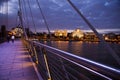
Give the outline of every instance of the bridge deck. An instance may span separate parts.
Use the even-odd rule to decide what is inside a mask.
[[[12,42],[7,43],[7,42],[0,44],[0,80],[38,80],[38,77],[31,61],[27,52],[26,48],[23,46],[21,41],[19,39],[17,42],[16,40],[13,44]],[[41,78],[40,80],[42,80]]]

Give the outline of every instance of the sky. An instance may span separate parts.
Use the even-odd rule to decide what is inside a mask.
[[[71,0],[74,4],[82,13],[97,30],[103,32],[108,31],[106,32],[112,31],[110,32],[115,31],[119,32],[120,30],[120,0]],[[87,26],[87,25],[83,20],[77,13],[70,5],[67,1],[68,0],[39,0],[42,11],[43,12],[47,22],[48,26],[51,31],[61,29],[65,29],[71,31],[71,30],[75,30],[76,28],[80,28],[80,29],[85,31],[90,30],[89,26]],[[24,26],[30,28],[30,30],[35,31],[35,28],[37,32],[42,32],[47,30],[44,20],[39,9],[39,7],[36,2],[36,0],[20,0],[22,5],[22,14]],[[18,18],[19,18],[17,14],[19,9],[18,8],[18,0],[0,0],[0,25],[5,24],[7,25],[7,29],[11,29],[11,28],[16,26],[20,23]],[[31,16],[30,9],[28,3],[30,3],[31,11],[32,11],[32,15]],[[33,19],[32,21],[32,17],[33,15]],[[8,24],[5,23],[8,22]]]

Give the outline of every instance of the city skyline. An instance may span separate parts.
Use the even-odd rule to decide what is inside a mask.
[[[104,31],[120,31],[120,22],[119,24],[120,18],[120,1],[118,0],[110,1],[112,0],[102,0],[98,1],[94,0],[80,0],[82,1],[76,0],[71,0],[83,14],[93,25],[96,29]],[[49,26],[50,30],[62,29],[73,30],[77,28],[79,28],[83,30],[89,30],[89,28],[81,18],[75,11],[68,3],[67,0],[40,0],[40,4],[47,21]],[[15,26],[19,23],[17,19],[18,18],[17,14],[18,10],[18,1],[14,0],[1,0],[0,3],[0,17],[2,17],[1,22],[4,24],[3,18],[4,18],[5,21],[5,17],[7,19],[5,16],[8,15],[8,25],[9,27],[6,28],[10,29]],[[37,32],[47,30],[45,26],[44,21],[39,10],[39,8],[36,2],[35,1],[37,0],[30,0],[31,8],[34,18],[36,28]],[[26,7],[27,13],[27,15],[29,19],[29,26],[32,31],[34,31],[33,26],[34,26],[32,22],[29,8],[27,2],[29,0],[25,1],[21,0],[21,3],[26,6],[22,6],[25,7]],[[22,13],[23,11],[24,22],[26,22],[25,19],[26,19],[25,15],[25,11],[23,7]],[[7,5],[8,5],[8,8],[4,6]],[[8,3],[8,4],[6,3],[7,1]],[[1,26],[2,24],[2,23],[0,24]],[[7,12],[5,11],[8,10]],[[7,13],[8,11],[8,14]]]

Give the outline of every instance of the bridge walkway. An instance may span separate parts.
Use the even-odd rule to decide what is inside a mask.
[[[0,44],[0,80],[41,80],[43,79],[39,77],[41,76],[38,77],[38,74],[36,72],[35,65],[32,64],[34,64],[31,60],[26,48],[23,46],[22,41],[18,40],[13,43],[11,42],[7,43],[9,42],[7,42]]]

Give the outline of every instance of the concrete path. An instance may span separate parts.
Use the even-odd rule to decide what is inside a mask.
[[[13,43],[11,42],[7,43],[7,42],[0,44],[0,80],[38,80],[38,77],[36,73],[32,63],[26,49],[23,45],[21,41],[19,40],[18,40]]]

